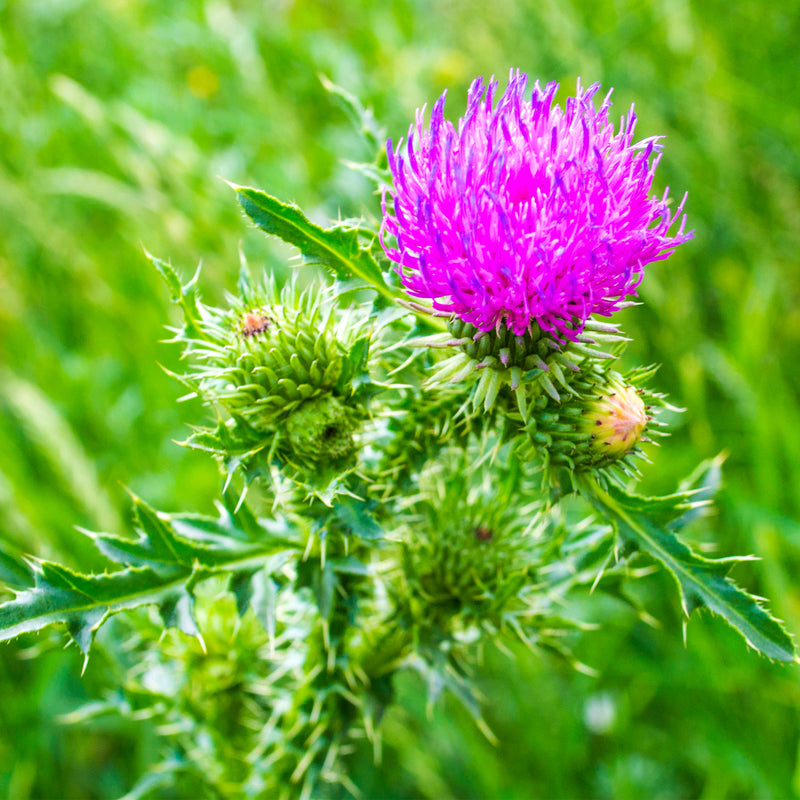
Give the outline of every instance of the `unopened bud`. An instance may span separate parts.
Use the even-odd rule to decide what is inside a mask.
[[[203,398],[231,416],[221,422],[227,431],[212,438],[200,432],[205,450],[213,448],[226,462],[231,453],[238,453],[235,462],[246,468],[268,455],[294,468],[293,474],[307,477],[317,475],[318,466],[332,465],[354,454],[356,446],[354,437],[367,415],[364,399],[355,396],[354,377],[365,370],[365,323],[352,316],[340,315],[333,292],[318,286],[301,290],[292,282],[279,290],[269,278],[262,286],[251,288],[248,277],[241,297],[230,297],[231,309],[220,309],[203,305],[193,322],[193,336],[180,338],[188,344],[185,356],[192,370],[182,376]],[[264,448],[265,441],[275,441],[273,448]]]
[[[493,614],[499,615],[527,581],[534,562],[534,551],[531,538],[523,534],[529,522],[514,510],[505,497],[499,496],[494,482],[486,481],[478,449],[444,448],[436,459],[428,462],[419,474],[416,494],[401,516],[401,528],[406,555],[403,562],[405,580],[404,597],[425,623],[445,627],[486,619]],[[513,480],[507,464],[497,463],[498,473]]]
[[[581,420],[581,427],[584,432],[591,434],[592,447],[600,454],[613,459],[618,458],[633,449],[642,435],[647,423],[647,416],[644,403],[634,387],[621,384],[612,384],[607,394],[600,395],[587,406],[587,411]]]
[[[525,436],[518,449],[521,456],[531,460],[542,458],[547,467],[565,467],[575,471],[617,467],[623,472],[635,474],[636,470],[632,456],[644,457],[638,445],[647,429],[656,437],[664,434],[658,430],[662,423],[650,419],[642,394],[653,404],[663,406],[662,396],[637,387],[632,381],[647,378],[647,370],[635,370],[627,379],[597,361],[587,361],[571,386],[573,394],[558,403],[549,398],[540,397],[534,402],[525,425]]]

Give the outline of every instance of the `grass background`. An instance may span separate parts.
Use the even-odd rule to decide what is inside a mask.
[[[719,514],[695,535],[717,542],[719,554],[755,552],[764,560],[736,570],[738,580],[767,597],[793,633],[800,628],[800,411],[800,83],[800,13],[795,2],[655,0],[496,2],[297,2],[97,0],[0,0],[0,547],[102,569],[102,565],[72,528],[117,529],[128,524],[125,484],[157,506],[209,512],[218,487],[214,464],[173,444],[200,412],[193,404],[176,405],[179,388],[156,365],[175,367],[177,352],[158,342],[173,311],[142,246],[188,271],[204,260],[203,292],[212,299],[234,283],[240,241],[252,262],[281,270],[289,252],[247,227],[222,176],[296,201],[315,218],[356,215],[375,202],[366,183],[339,162],[364,155],[346,120],[318,82],[322,72],[369,103],[394,139],[404,134],[415,108],[449,89],[449,116],[456,117],[475,75],[505,77],[512,66],[571,90],[577,77],[615,87],[615,108],[621,113],[636,101],[641,135],[668,134],[658,183],[690,192],[688,212],[697,237],[664,264],[652,266],[641,291],[644,305],[625,311],[621,321],[635,340],[626,359],[664,364],[656,384],[689,410],[644,480],[647,490],[668,491],[700,460],[728,450]],[[429,722],[411,676],[397,685],[404,703],[386,719],[384,763],[375,768],[366,750],[353,760],[354,778],[368,797],[785,798],[800,794],[798,671],[761,660],[716,619],[692,618],[684,648],[675,588],[659,573],[635,584],[639,601],[663,626],[656,630],[627,609],[599,601],[587,608],[604,629],[584,638],[579,656],[600,673],[593,677],[525,653],[488,652],[481,687],[488,701],[488,721],[504,744],[493,748],[456,704],[444,703]],[[158,742],[146,725],[111,730],[67,728],[57,718],[97,693],[102,665],[92,662],[81,680],[81,658],[56,635],[0,647],[0,794],[13,798],[120,796],[158,755]]]

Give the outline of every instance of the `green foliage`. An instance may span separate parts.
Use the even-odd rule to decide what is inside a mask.
[[[108,534],[89,534],[101,553],[126,569],[110,573],[83,575],[55,563],[41,562],[34,566],[34,586],[19,593],[14,600],[0,606],[0,640],[6,640],[60,622],[66,624],[71,636],[87,656],[98,628],[113,614],[145,605],[157,604],[166,627],[177,627],[189,634],[198,634],[192,613],[191,589],[198,580],[214,575],[247,571],[251,574],[268,561],[275,568],[281,565],[279,555],[300,545],[259,525],[258,532],[244,530],[242,521],[249,513],[244,505],[232,514],[226,511],[219,519],[178,517],[183,536],[177,534],[170,520],[159,515],[139,498],[135,498],[138,539],[127,539]],[[8,559],[18,579],[25,574],[22,566]]]
[[[370,286],[383,296],[391,299],[395,297],[387,285],[372,251],[376,239],[375,232],[341,224],[328,229],[323,229],[311,223],[296,206],[284,203],[259,190],[233,185],[243,209],[258,227],[266,233],[274,235],[286,242],[297,247],[305,263],[318,265],[328,269],[336,277],[343,280],[356,279],[366,286]],[[361,244],[361,238],[366,238],[366,246]]]
[[[706,608],[722,617],[744,636],[749,645],[770,658],[791,662],[796,660],[794,644],[780,623],[763,609],[756,598],[736,586],[727,574],[736,563],[749,559],[737,557],[720,559],[708,559],[694,553],[667,528],[693,508],[690,499],[693,493],[686,493],[664,498],[650,498],[631,495],[612,486],[603,489],[593,478],[582,478],[580,483],[595,506],[615,522],[623,540],[643,550],[666,566],[678,584],[684,611],[688,617],[694,609]]]

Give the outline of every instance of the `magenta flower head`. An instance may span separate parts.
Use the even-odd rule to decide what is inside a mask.
[[[596,109],[597,83],[567,99],[564,109],[553,103],[559,84],[533,85],[531,100],[525,100],[526,74],[512,71],[507,89],[495,105],[497,82],[475,79],[469,91],[466,111],[456,127],[444,118],[445,93],[434,103],[429,126],[424,125],[424,106],[409,130],[407,146],[387,144],[394,189],[384,194],[381,240],[411,297],[430,299],[436,312],[453,315],[485,332],[504,325],[520,336],[534,323],[559,339],[576,340],[590,314],[608,316],[626,304],[625,298],[635,294],[647,264],[665,258],[693,234],[684,232],[683,201],[671,214],[666,197],[649,194],[662,147],[657,136],[633,144],[636,119],[633,109],[621,119],[617,132],[609,119],[610,93]],[[680,226],[673,236],[668,231],[680,217]]]

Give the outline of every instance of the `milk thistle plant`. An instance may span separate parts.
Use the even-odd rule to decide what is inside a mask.
[[[376,158],[357,167],[375,182],[383,204],[375,218],[316,226],[296,207],[253,188],[232,186],[244,211],[257,228],[296,247],[305,266],[281,287],[272,276],[254,277],[243,256],[238,289],[219,308],[200,300],[196,276],[186,283],[169,263],[150,256],[183,315],[171,341],[182,348],[185,369],[175,377],[207,405],[213,423],[195,428],[184,443],[217,459],[222,484],[217,517],[161,512],[134,496],[135,535],[85,532],[111,564],[103,574],[84,574],[47,561],[18,562],[2,554],[0,574],[16,597],[0,607],[0,638],[9,639],[60,623],[88,660],[93,646],[103,648],[120,671],[119,687],[104,700],[70,716],[75,721],[107,712],[160,722],[165,754],[135,795],[175,782],[207,796],[288,798],[359,792],[348,776],[348,753],[366,736],[380,759],[380,719],[393,701],[393,678],[401,669],[420,672],[432,705],[444,689],[460,697],[490,739],[472,680],[483,644],[514,638],[573,660],[569,647],[583,622],[565,617],[563,599],[583,586],[618,591],[610,575],[633,577],[630,564],[655,560],[674,577],[684,613],[706,607],[742,634],[748,645],[773,660],[794,661],[793,641],[759,601],[734,583],[728,573],[743,557],[709,559],[694,552],[678,534],[707,508],[719,480],[719,460],[705,464],[670,497],[646,497],[633,493],[645,444],[663,435],[665,396],[651,389],[654,367],[621,368],[619,360],[628,338],[610,318],[633,299],[648,267],[689,240],[683,207],[652,191],[662,147],[660,136],[636,142],[634,109],[612,124],[610,94],[598,102],[597,84],[556,105],[557,84],[528,86],[527,75],[513,71],[501,96],[496,81],[475,80],[456,124],[445,117],[445,95],[418,113],[405,141],[388,143],[369,112],[341,88],[326,85],[356,118]]]

